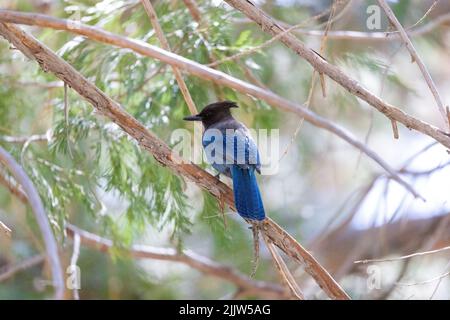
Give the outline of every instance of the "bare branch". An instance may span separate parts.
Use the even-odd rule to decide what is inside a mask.
[[[401,39],[402,39],[408,51],[410,52],[413,62],[415,61],[419,67],[428,86],[436,102],[438,109],[442,116],[447,129],[450,129],[450,125],[445,108],[440,95],[434,82],[430,74],[425,65],[411,41],[403,27],[397,18],[394,13],[385,0],[378,0],[379,5],[383,8],[389,20],[395,27],[399,31]]]
[[[424,281],[411,283],[406,283],[400,282],[396,283],[396,285],[401,286],[409,286],[424,285],[429,284],[442,279],[450,275],[450,271],[448,271],[443,274],[438,276]]]
[[[177,174],[187,178],[208,191],[217,198],[224,200],[234,211],[234,203],[231,189],[208,173],[192,163],[186,163],[177,155],[161,140],[130,115],[114,101],[107,96],[67,63],[33,37],[20,29],[12,25],[0,23],[0,33],[29,57],[37,61],[43,69],[51,72],[68,84],[100,112],[118,125],[127,133],[137,141],[141,147],[150,152],[156,160]],[[289,256],[301,263],[306,265],[306,269],[331,298],[338,299],[348,299],[349,297],[319,263],[289,234],[268,217],[263,222],[263,232],[282,250]]]
[[[5,224],[0,220],[0,229],[3,230],[4,233],[9,237],[11,236],[12,230]]]
[[[376,262],[387,262],[396,261],[413,258],[414,257],[423,256],[438,253],[440,253],[444,251],[450,250],[450,246],[449,246],[437,249],[428,251],[418,252],[411,254],[398,257],[382,259],[374,259],[360,260],[353,262],[356,264],[362,263],[363,264],[371,263]]]
[[[404,124],[407,128],[416,130],[432,137],[450,149],[450,135],[431,125],[416,118],[412,117],[401,110],[385,102],[380,98],[362,86],[359,82],[345,74],[342,70],[323,59],[294,36],[290,34],[281,35],[280,41],[308,62],[320,73],[326,74],[352,94],[360,98],[377,109],[380,112],[390,119],[398,122]],[[229,4],[247,16],[261,26],[262,30],[267,32],[274,36],[284,31],[282,27],[276,23],[276,21],[256,6],[247,1],[241,0],[224,0]]]
[[[225,58],[219,61],[211,62],[213,63],[208,64],[208,67],[214,67],[224,63],[236,60],[256,52],[270,45],[278,40],[282,36],[309,23],[311,21],[319,19],[326,15],[330,11],[328,10],[325,11],[298,24],[291,26],[282,32],[263,43],[250,49],[246,50]]]
[[[336,30],[328,32],[328,38],[331,40],[342,40],[365,41],[391,41],[399,39],[399,31],[389,32],[367,32],[343,30]],[[450,22],[450,13],[446,13],[435,18],[426,24],[417,28],[413,28],[423,20],[422,18],[412,26],[407,29],[407,34],[411,37],[421,36],[431,32],[438,27],[449,22]],[[324,35],[324,31],[318,30],[313,30],[296,29],[292,33],[302,36],[308,36],[321,37]],[[276,23],[285,28],[289,28],[292,26],[282,21],[277,20]],[[233,22],[236,23],[250,23],[253,21],[249,19],[240,19]]]
[[[135,258],[145,258],[168,261],[178,262],[189,266],[202,272],[225,280],[235,284],[238,288],[242,288],[247,295],[257,295],[269,298],[286,298],[283,288],[275,284],[254,280],[236,271],[230,267],[219,264],[195,253],[189,249],[182,252],[178,252],[174,249],[166,248],[159,248],[142,245],[133,245],[125,251]],[[83,245],[105,252],[109,251],[114,246],[112,241],[81,229],[75,226],[68,224],[66,228],[70,236],[78,234]]]
[[[304,266],[306,272],[313,277],[317,283],[325,292],[330,298],[345,300],[350,298],[339,285],[312,255],[279,226],[274,223],[269,219],[263,221],[262,230],[265,236],[289,256]]]
[[[16,265],[12,266],[5,267],[3,270],[0,270],[0,283],[10,278],[16,274],[17,273],[27,269],[44,262],[46,257],[43,253],[38,255],[34,256],[23,261]]]
[[[47,253],[47,258],[51,267],[53,281],[53,285],[55,288],[55,299],[64,299],[64,286],[63,273],[58,251],[58,247],[49,223],[47,215],[37,190],[31,180],[23,169],[10,154],[0,147],[0,162],[4,164],[10,171],[15,178],[22,187],[27,196],[28,201],[34,213],[43,237]]]
[[[44,134],[38,134],[30,136],[23,136],[19,137],[13,136],[0,136],[0,140],[4,141],[4,142],[21,144],[29,142],[48,142],[50,139],[50,135],[51,134],[48,133]]]
[[[188,9],[191,15],[196,22],[200,23],[201,19],[201,13],[195,2],[195,0],[183,0],[183,1],[185,5]]]
[[[293,276],[287,267],[281,256],[278,253],[273,243],[264,236],[263,238],[270,253],[271,253],[275,266],[279,273],[283,282],[287,285],[293,297],[299,300],[304,300],[305,298],[303,293],[297,284]]]
[[[211,69],[185,58],[136,40],[128,39],[94,27],[85,25],[72,21],[69,29],[67,20],[53,18],[44,15],[20,13],[6,10],[0,10],[0,20],[31,25],[38,25],[61,30],[65,30],[86,36],[92,39],[124,48],[128,48],[138,53],[155,58],[191,73],[197,76],[232,88],[240,92],[261,99],[283,111],[293,113],[309,122],[315,126],[333,133],[364,153],[390,174],[394,179],[408,190],[416,197],[421,197],[410,185],[400,178],[396,172],[378,155],[363,143],[355,139],[349,132],[330,121],[316,114],[305,107],[288,100],[270,91],[245,82],[217,70]],[[382,104],[381,108],[382,112],[394,119],[400,118],[399,122],[406,123],[406,125],[430,136],[450,148],[450,137],[438,129],[420,120],[411,117],[402,111],[386,104],[380,100]],[[353,90],[363,90],[361,86],[355,81],[351,79]],[[312,53],[315,59],[321,59],[316,53]]]
[[[171,50],[169,44],[159,23],[156,12],[151,4],[150,0],[141,0],[141,4],[142,3],[154,29],[163,49],[170,52]],[[197,114],[198,112],[194,102],[190,94],[187,86],[185,82],[181,73],[177,67],[173,66],[172,67],[176,80],[191,114]]]

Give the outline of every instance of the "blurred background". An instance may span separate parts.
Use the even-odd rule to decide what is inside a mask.
[[[450,251],[446,250],[413,258],[363,264],[354,262],[358,260],[395,257],[450,246],[450,159],[448,150],[430,138],[399,125],[399,139],[394,139],[390,120],[326,77],[326,97],[323,97],[319,78],[307,62],[277,41],[258,48],[271,38],[241,13],[221,1],[194,1],[201,15],[195,18],[182,0],[151,1],[173,52],[205,65],[256,47],[253,53],[220,64],[217,69],[243,80],[271,90],[299,104],[307,103],[310,109],[345,128],[397,170],[426,200],[415,199],[365,155],[335,136],[253,98],[187,74],[183,77],[198,108],[220,99],[237,101],[240,107],[232,112],[250,128],[280,129],[279,171],[274,174],[261,176],[259,180],[267,213],[309,250],[354,299],[450,299]],[[133,258],[127,251],[131,244],[143,244],[160,248],[187,249],[250,276],[253,254],[252,236],[247,224],[237,215],[226,209],[227,224],[226,228],[216,199],[162,167],[119,128],[94,112],[92,106],[68,89],[68,111],[64,106],[64,85],[56,77],[43,71],[2,38],[0,42],[0,145],[12,154],[25,170],[38,189],[59,244],[65,270],[73,255],[73,239],[65,228],[67,223],[112,240],[113,248],[106,253],[82,243],[77,263],[81,271],[79,297],[83,299],[178,299],[263,298],[257,294],[242,297],[233,283],[177,262]],[[442,128],[443,124],[432,96],[418,68],[381,11],[381,30],[369,30],[367,8],[376,1],[253,0],[256,4],[282,24],[291,25],[303,24],[293,32],[298,38],[381,98],[417,118]],[[178,128],[194,129],[181,119],[189,113],[170,66],[128,50],[106,45],[63,31],[26,26],[27,30],[57,53],[169,145],[172,131]],[[43,299],[51,297],[52,289],[45,282],[50,278],[49,267],[42,257],[44,246],[32,210],[10,191],[11,177],[5,168],[0,166],[0,221],[12,231],[10,235],[0,231],[0,299]],[[161,46],[139,0],[2,0],[0,8],[39,13],[61,18],[71,18],[124,36]],[[399,1],[388,2],[401,23],[410,34],[446,105],[450,102],[450,1]],[[308,299],[327,298],[300,265],[285,259]],[[281,283],[267,249],[261,244],[261,261],[255,278],[273,283]]]

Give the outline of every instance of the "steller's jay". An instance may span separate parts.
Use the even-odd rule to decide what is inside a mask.
[[[202,144],[205,150],[206,156],[208,161],[220,174],[224,174],[232,179],[233,183],[234,200],[237,211],[243,218],[260,221],[265,219],[265,213],[255,174],[255,171],[260,172],[261,163],[257,147],[245,125],[233,118],[229,108],[238,108],[235,102],[227,101],[223,101],[207,105],[199,114],[191,116],[185,117],[184,120],[191,121],[201,121],[205,129],[202,138]]]

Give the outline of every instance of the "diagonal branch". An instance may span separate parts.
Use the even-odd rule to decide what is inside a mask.
[[[48,261],[51,267],[52,278],[55,289],[54,295],[55,299],[64,299],[64,284],[62,267],[58,252],[58,247],[49,222],[48,217],[36,188],[24,170],[7,151],[0,147],[0,162],[8,168],[17,181],[22,187],[24,192],[27,196],[28,202],[35,216],[37,222],[41,231],[46,249]]]
[[[304,295],[300,288],[297,284],[292,274],[289,270],[282,258],[277,252],[275,247],[271,241],[266,238],[263,233],[263,238],[269,251],[272,256],[275,266],[279,273],[282,280],[289,289],[292,296],[296,299],[301,300],[305,299]]]
[[[305,46],[301,41],[291,34],[288,33],[280,37],[280,41],[308,62],[314,68],[320,73],[324,73],[352,94],[367,102],[390,119],[401,123],[410,129],[416,130],[432,137],[447,147],[449,147],[450,138],[449,134],[429,124],[411,116],[399,109],[387,103],[377,96],[365,88],[357,81],[350,77],[337,67],[324,60],[311,49]],[[249,1],[241,0],[224,0],[229,4],[247,16],[261,27],[263,31],[267,32],[274,36],[284,31],[284,30],[275,20]]]
[[[23,202],[27,202],[27,196],[19,184],[18,186],[17,183],[10,178],[7,173],[4,169],[0,167],[0,184],[4,185],[9,191],[17,197]]]
[[[66,30],[105,43],[124,48],[128,48],[140,54],[154,58],[182,69],[199,77],[234,89],[242,93],[261,99],[283,111],[293,113],[309,122],[313,125],[333,133],[364,153],[390,174],[394,179],[408,190],[416,197],[420,197],[383,159],[363,143],[357,140],[346,130],[313,112],[306,107],[288,100],[270,91],[235,78],[222,72],[209,68],[185,58],[139,41],[122,37],[92,26],[84,25],[74,21],[59,19],[38,14],[30,14],[4,10],[0,10],[0,21],[5,21],[30,25],[37,25],[62,30]],[[415,129],[432,137],[450,149],[450,137],[435,127],[410,116],[398,109],[383,103],[382,112],[391,118],[400,118],[399,122],[404,123],[407,127]],[[316,58],[317,54],[313,53]]]
[[[37,61],[43,70],[49,71],[69,85],[91,104],[102,114],[114,122],[138,142],[141,147],[151,153],[157,161],[166,166],[176,174],[187,178],[209,192],[217,198],[225,202],[233,209],[234,205],[232,190],[227,186],[199,167],[191,163],[186,163],[177,155],[160,139],[130,115],[114,101],[107,96],[90,82],[70,65],[33,37],[14,25],[0,23],[0,34],[4,37],[29,58]],[[339,285],[313,257],[291,236],[268,217],[263,223],[263,230],[270,240],[289,256],[305,266],[306,271],[311,275],[331,299],[348,299],[348,296]]]
[[[154,29],[162,48],[170,52],[171,50],[168,42],[166,38],[158,20],[156,12],[153,6],[149,0],[141,0],[141,1]],[[197,114],[198,112],[194,102],[190,94],[187,86],[180,71],[177,67],[173,66],[172,65],[172,69],[179,87],[186,102],[191,113],[192,114]]]
[[[12,277],[17,273],[34,266],[40,264],[44,262],[46,257],[44,254],[40,254],[33,256],[15,265],[11,266],[6,266],[5,268],[1,269],[0,270],[0,283]]]
[[[439,111],[444,120],[446,127],[450,128],[450,122],[449,116],[446,111],[440,95],[434,82],[430,74],[406,32],[394,13],[385,0],[378,0],[379,5],[383,8],[389,20],[395,27],[399,32],[400,36],[404,43],[407,49],[410,53],[412,58],[412,62],[416,62],[419,67],[426,82],[436,102]]]
[[[5,224],[0,220],[0,230],[1,230],[9,237],[11,236],[12,230]]]
[[[200,22],[201,20],[201,13],[195,2],[195,0],[182,0],[189,11],[191,15],[196,22]]]

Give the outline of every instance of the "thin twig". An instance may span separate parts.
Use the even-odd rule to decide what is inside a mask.
[[[448,271],[443,274],[438,276],[424,281],[411,283],[402,283],[400,282],[396,283],[396,285],[401,286],[409,286],[424,285],[432,283],[438,280],[440,280],[450,275],[450,271]]]
[[[80,236],[77,232],[73,232],[73,250],[70,262],[71,267],[76,267],[80,252],[80,246],[81,240]],[[78,288],[74,287],[72,291],[74,300],[80,300]]]
[[[293,297],[299,300],[304,300],[305,298],[303,293],[297,284],[293,276],[287,267],[285,263],[281,257],[276,250],[275,246],[273,244],[267,237],[263,236],[264,241],[272,256],[276,269],[279,273],[282,280],[287,286]]]
[[[450,246],[443,247],[443,248],[427,251],[419,252],[394,258],[378,259],[359,260],[354,262],[356,264],[362,263],[363,264],[371,263],[376,262],[384,262],[397,261],[401,260],[408,259],[415,257],[428,255],[438,253],[445,251],[450,250]]]
[[[33,212],[42,234],[46,248],[47,256],[51,269],[53,281],[53,285],[55,289],[54,299],[63,299],[64,295],[64,284],[62,267],[59,256],[57,243],[54,236],[49,223],[48,218],[38,192],[36,188],[31,180],[23,169],[7,151],[0,147],[0,162],[4,164],[10,171],[17,181],[22,187],[27,196],[28,201]]]
[[[391,41],[399,39],[399,31],[385,32],[367,32],[344,30],[337,30],[329,32],[328,36],[330,40],[342,40],[365,41]],[[416,26],[426,17],[425,15],[418,21],[414,24],[406,29],[409,36],[412,37],[422,36],[431,32],[438,27],[449,22],[450,20],[450,13],[447,13],[434,18],[426,24],[418,28],[413,28]],[[301,36],[309,36],[322,37],[325,31],[317,30],[309,30],[297,29],[292,32]],[[248,19],[242,19],[238,20],[234,20],[233,23],[251,23],[252,20]],[[284,28],[289,28],[290,25],[281,21],[276,22]]]
[[[246,50],[225,58],[221,60],[213,62],[207,65],[209,67],[215,67],[221,64],[228,62],[237,60],[243,57],[251,54],[261,50],[267,47],[278,40],[282,36],[291,32],[294,30],[299,28],[307,24],[311,21],[319,19],[327,14],[329,10],[323,12],[300,23],[290,27],[279,34],[278,35],[259,45]]]
[[[17,273],[30,268],[34,266],[44,262],[45,261],[46,255],[42,254],[41,254],[34,256],[25,260],[21,262],[16,265],[10,266],[8,266],[0,270],[0,282],[2,282],[12,277]]]
[[[327,36],[328,32],[331,27],[331,23],[332,23],[335,12],[336,3],[337,2],[333,1],[332,8],[325,11],[326,12],[330,12],[330,15],[326,25],[326,29],[323,37],[321,43],[320,53],[323,57],[325,48]],[[293,135],[292,135],[289,143],[280,157],[279,162],[286,156],[289,150],[292,146],[295,140],[296,140],[304,122],[303,116],[299,121]],[[306,108],[310,108],[314,91],[315,86],[315,82],[317,73],[315,69],[314,69],[312,74],[310,87],[307,100],[304,104]],[[320,79],[322,87],[323,96],[326,96],[325,80],[323,74],[321,74]],[[274,39],[278,36],[276,36],[271,39]]]
[[[413,63],[415,61],[419,67],[426,82],[436,102],[438,109],[442,116],[447,129],[450,129],[450,125],[444,105],[442,99],[432,78],[424,63],[415,48],[409,37],[401,24],[397,18],[394,13],[385,0],[377,0],[379,4],[385,12],[389,20],[395,27],[399,31],[401,39],[403,40],[407,49],[411,55]]]
[[[171,50],[168,42],[166,38],[159,22],[157,16],[156,12],[150,0],[141,0],[141,1],[154,29],[163,49],[170,52]],[[172,65],[172,69],[180,90],[191,113],[192,114],[197,114],[198,112],[194,102],[190,94],[187,86],[180,71],[177,67],[173,66]]]
[[[9,237],[11,236],[12,230],[5,224],[0,220],[0,229],[2,229],[5,234]]]

